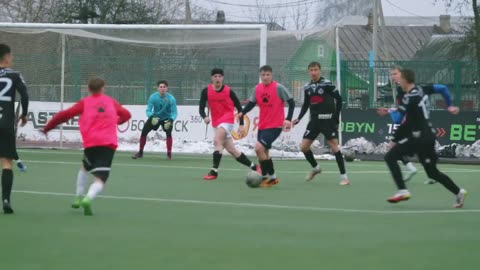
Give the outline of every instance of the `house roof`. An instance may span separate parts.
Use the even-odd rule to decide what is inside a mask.
[[[474,57],[474,52],[473,48],[467,48],[468,46],[462,42],[464,37],[465,36],[456,34],[452,35],[433,35],[426,45],[414,55],[413,60],[425,61],[434,60],[440,61],[441,60],[472,60]]]
[[[431,26],[386,26],[379,27],[378,42],[378,54],[377,59],[382,60],[409,60],[414,56],[416,52],[426,44],[434,33],[435,29]],[[367,25],[346,25],[339,28],[340,49],[342,53],[342,59],[347,60],[369,60],[369,51],[372,49],[372,31]]]

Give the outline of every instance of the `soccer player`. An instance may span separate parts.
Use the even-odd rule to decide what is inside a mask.
[[[342,99],[337,88],[332,83],[321,76],[321,65],[317,62],[311,62],[308,66],[308,71],[312,81],[304,86],[304,103],[297,119],[293,121],[293,125],[297,125],[310,108],[310,120],[305,131],[301,145],[301,150],[312,167],[311,172],[307,175],[306,180],[311,181],[317,174],[321,173],[321,169],[314,157],[311,147],[311,145],[321,132],[324,135],[331,150],[335,157],[340,173],[340,185],[350,185],[346,172],[344,158],[339,147],[338,136],[338,130],[340,114],[342,107]]]
[[[156,131],[161,125],[166,134],[167,157],[170,161],[172,157],[172,151],[173,139],[172,137],[173,123],[177,116],[177,110],[176,99],[168,91],[168,84],[166,80],[162,80],[157,83],[158,88],[156,93],[154,93],[149,97],[146,112],[148,118],[143,128],[141,133],[139,151],[132,157],[133,159],[142,158],[145,145],[147,140],[147,136],[150,131],[154,130]]]
[[[279,182],[276,176],[273,162],[269,152],[273,143],[280,135],[283,129],[287,131],[291,129],[292,125],[291,121],[295,107],[295,103],[287,88],[281,84],[273,80],[273,72],[270,66],[266,65],[261,67],[259,71],[261,79],[261,83],[256,86],[255,90],[251,96],[248,103],[239,115],[239,117],[242,117],[258,105],[259,109],[258,134],[255,149],[262,172],[263,180],[260,187],[271,187]],[[284,110],[285,102],[288,102],[288,112],[286,118]]]
[[[235,108],[239,112],[243,109],[239,100],[232,89],[227,85],[223,83],[224,79],[224,73],[222,69],[214,68],[211,72],[211,77],[212,83],[202,90],[199,106],[199,112],[207,126],[210,122],[215,130],[214,141],[213,165],[208,174],[203,177],[204,180],[215,180],[218,176],[218,170],[224,148],[240,163],[254,170],[257,170],[257,165],[249,160],[244,153],[240,151],[235,147],[231,133],[234,126],[235,116]],[[243,132],[244,127],[243,118],[240,118],[240,125],[239,132]],[[208,117],[205,110],[207,103],[212,117]]]
[[[21,127],[27,123],[28,101],[27,89],[22,76],[19,72],[9,69],[13,61],[13,56],[10,47],[5,44],[0,44],[0,160],[2,168],[1,184],[2,188],[2,198],[3,210],[5,214],[14,214],[11,204],[11,193],[13,182],[12,160],[18,160],[18,155],[16,149],[15,122],[17,121],[15,113],[15,99],[16,91],[18,91],[21,97],[22,114],[20,115]]]
[[[104,88],[105,82],[99,78],[91,78],[88,83],[89,96],[82,99],[68,109],[58,112],[47,124],[42,131],[46,134],[60,124],[65,122],[74,117],[80,115],[79,125],[83,143],[84,153],[83,164],[78,173],[76,187],[76,198],[71,206],[76,209],[82,207],[85,215],[92,215],[91,203],[94,198],[102,191],[111,171],[111,166],[115,151],[118,145],[117,130],[117,125],[121,125],[130,119],[131,115],[129,111],[124,108],[114,99],[104,93]],[[90,186],[86,196],[85,191],[88,178],[88,173],[92,174],[95,180]]]
[[[458,114],[459,108],[452,105],[452,99],[449,92],[447,86],[440,84],[427,84],[425,85],[421,85],[423,92],[427,95],[438,94],[442,95],[446,103],[447,107],[447,111],[453,114]],[[390,71],[390,75],[391,81],[397,85],[396,92],[396,104],[400,105],[405,94],[401,87],[398,85],[400,80],[401,74],[401,68],[398,66],[393,66]],[[408,156],[404,156],[400,159],[407,169],[404,181],[410,181],[417,172],[417,170],[413,164],[410,160]],[[376,112],[381,116],[385,116],[389,113],[394,123],[400,121],[394,118],[402,115],[396,113],[396,109],[379,108]],[[433,180],[427,180],[424,184],[434,184],[437,182]],[[393,140],[388,148],[391,148],[395,142]]]
[[[405,95],[398,107],[397,113],[404,115],[395,119],[397,124],[404,120],[395,132],[394,137],[397,142],[389,151],[385,156],[385,160],[391,172],[396,185],[397,185],[398,191],[395,195],[387,199],[388,202],[395,203],[410,199],[411,196],[402,177],[402,173],[397,162],[403,156],[417,154],[420,162],[424,168],[428,177],[440,183],[456,196],[454,207],[459,208],[463,207],[465,198],[467,194],[466,190],[460,188],[446,175],[438,170],[437,165],[438,158],[435,149],[435,133],[430,122],[428,106],[429,100],[429,96],[425,94],[420,86],[415,85],[415,75],[413,71],[408,69],[402,69],[399,83]]]

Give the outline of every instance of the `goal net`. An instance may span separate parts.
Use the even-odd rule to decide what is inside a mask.
[[[282,31],[267,31],[267,25],[79,25],[57,24],[20,24],[0,23],[1,40],[11,46],[14,56],[14,68],[23,74],[27,82],[31,103],[29,115],[29,124],[18,132],[20,146],[58,147],[80,147],[77,118],[66,123],[45,140],[38,131],[57,111],[67,107],[87,95],[86,83],[91,76],[98,76],[106,80],[106,92],[131,110],[133,119],[126,125],[119,127],[120,140],[136,144],[145,120],[145,105],[150,94],[156,91],[156,81],[168,80],[169,90],[175,97],[179,106],[179,118],[175,124],[176,139],[185,142],[198,143],[212,137],[210,128],[205,137],[205,127],[198,115],[198,102],[201,90],[210,82],[210,72],[212,68],[223,68],[225,73],[225,83],[229,84],[241,100],[246,100],[258,81],[258,67],[267,63],[273,67],[275,79],[288,87],[298,104],[303,102],[302,87],[308,80],[306,67],[310,61],[319,61],[322,65],[322,71],[325,77],[335,79],[335,54],[334,31],[317,32],[313,31],[296,32]],[[292,146],[298,144],[298,136],[287,133],[281,143]],[[255,116],[251,116],[251,133],[245,144],[253,141],[256,130]],[[162,131],[150,135],[151,142],[163,136]],[[161,145],[154,150],[163,150]]]

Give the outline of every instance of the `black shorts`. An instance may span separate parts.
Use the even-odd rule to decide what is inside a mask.
[[[338,124],[335,120],[331,119],[327,119],[323,120],[311,120],[308,124],[305,132],[303,138],[306,139],[312,140],[316,140],[320,133],[324,135],[327,140],[336,139],[338,138]]]
[[[0,128],[0,158],[12,159],[16,160],[18,159],[18,155],[16,149],[16,139],[15,132],[13,128]]]
[[[411,139],[404,138],[406,139],[400,140],[397,142],[395,147],[395,151],[398,151],[398,156],[412,156],[416,154],[420,163],[422,164],[427,163],[436,163],[438,160],[438,156],[435,150],[435,140],[434,138],[422,140],[414,141]]]
[[[84,157],[82,161],[85,169],[91,174],[105,182],[107,181],[110,172],[115,150],[111,148],[103,146],[99,146],[97,147],[92,147],[84,149]]]
[[[165,123],[168,119],[163,120],[159,120],[157,124],[155,125],[152,124],[152,120],[153,116],[148,118],[142,130],[142,136],[146,136],[149,132],[153,130],[156,131],[158,130],[160,126],[162,126],[162,130],[166,132],[167,134],[171,134],[171,133],[173,129],[173,122],[172,120],[172,124],[167,130],[165,127]]]
[[[258,130],[257,139],[257,141],[261,144],[267,149],[271,149],[273,143],[280,135],[282,131],[282,128],[272,128],[270,129]]]

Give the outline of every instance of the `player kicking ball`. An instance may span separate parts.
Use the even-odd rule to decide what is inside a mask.
[[[438,170],[437,165],[438,157],[435,151],[435,135],[430,120],[428,108],[429,104],[429,96],[425,94],[420,86],[415,85],[415,75],[413,70],[405,69],[401,71],[401,77],[399,83],[405,95],[397,109],[403,116],[397,118],[399,126],[395,132],[394,137],[397,142],[388,152],[385,156],[385,160],[390,170],[395,183],[398,189],[397,193],[391,197],[387,199],[388,202],[395,203],[410,199],[411,195],[406,186],[405,182],[402,178],[402,173],[397,162],[403,156],[416,154],[428,177],[438,182],[454,194],[456,198],[454,208],[462,208],[467,194],[466,190],[460,188],[446,175]]]
[[[10,69],[13,61],[13,56],[10,47],[5,44],[0,44],[0,160],[2,168],[1,181],[3,210],[5,214],[14,214],[11,204],[11,194],[14,176],[12,169],[13,160],[18,160],[18,156],[16,148],[16,130],[15,125],[17,118],[15,111],[15,97],[17,90],[21,97],[22,113],[20,117],[22,127],[27,123],[28,101],[27,89],[24,81],[20,73]]]
[[[273,80],[273,71],[271,67],[267,65],[260,68],[259,72],[261,79],[261,83],[256,86],[255,90],[251,96],[248,103],[242,111],[239,117],[242,117],[258,105],[259,109],[259,116],[257,142],[255,146],[255,150],[260,164],[263,180],[259,187],[271,187],[279,182],[276,175],[273,162],[269,152],[274,142],[280,135],[283,130],[290,130],[292,126],[291,121],[295,107],[295,103],[287,88],[281,84]],[[288,104],[288,110],[287,117],[285,117],[284,106],[286,101]]]
[[[340,185],[350,185],[346,172],[344,158],[339,147],[338,136],[338,132],[339,120],[342,107],[342,99],[337,88],[332,83],[321,76],[321,65],[317,62],[311,62],[308,66],[308,73],[312,81],[304,86],[304,102],[299,115],[297,119],[293,121],[294,125],[298,124],[309,109],[310,111],[310,120],[305,131],[301,145],[301,150],[304,154],[306,159],[312,167],[311,172],[307,175],[306,180],[311,181],[317,174],[321,173],[321,169],[314,157],[311,146],[321,132],[324,135],[331,150],[335,157],[340,173]]]
[[[117,126],[122,124],[129,120],[131,116],[130,112],[124,108],[114,99],[104,93],[104,88],[105,82],[99,78],[91,78],[88,83],[89,96],[82,99],[68,109],[58,112],[47,124],[42,131],[45,135],[51,130],[60,124],[65,122],[80,114],[79,125],[83,143],[84,153],[83,164],[78,173],[76,187],[76,198],[72,205],[73,209],[83,207],[85,215],[92,215],[91,202],[102,191],[109,176],[115,151],[118,145]],[[90,186],[85,196],[85,190],[88,178],[88,172],[94,176],[94,181]]]
[[[199,112],[204,121],[207,125],[211,123],[215,131],[214,140],[213,166],[207,175],[202,178],[205,180],[213,180],[218,178],[218,171],[224,148],[240,163],[254,170],[257,170],[257,165],[249,160],[246,155],[237,149],[234,144],[231,132],[233,130],[235,118],[235,109],[240,112],[242,108],[239,100],[231,88],[227,85],[223,83],[224,79],[224,73],[222,69],[216,68],[211,71],[211,77],[212,83],[202,90],[199,106]],[[244,129],[243,117],[240,121],[239,133],[243,133]],[[205,110],[207,103],[212,117],[208,117]]]
[[[158,88],[158,92],[152,94],[149,98],[146,113],[148,118],[142,130],[139,142],[139,151],[131,158],[135,159],[142,158],[147,138],[148,133],[153,130],[157,130],[161,125],[166,134],[167,158],[171,161],[172,155],[173,137],[172,139],[173,123],[177,116],[177,110],[176,99],[168,91],[168,82],[163,80],[157,83]]]

